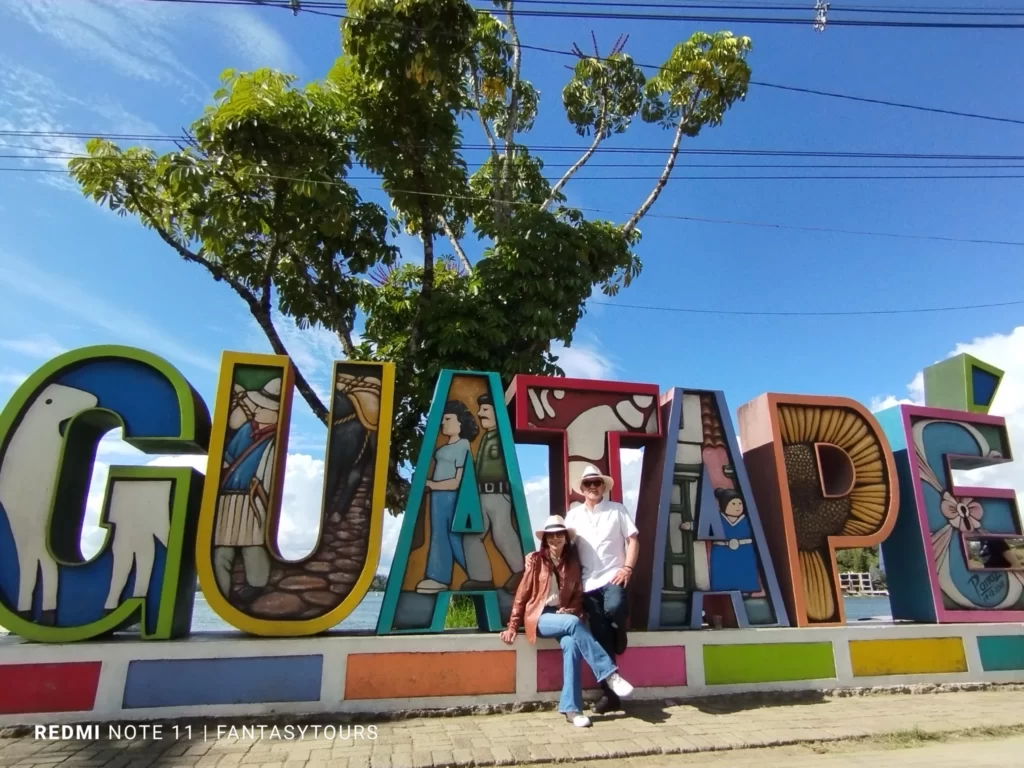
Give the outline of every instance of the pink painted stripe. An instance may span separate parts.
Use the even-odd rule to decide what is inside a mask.
[[[954,495],[961,496],[970,496],[983,499],[987,498],[1016,499],[1016,493],[1014,490],[1002,488],[991,488],[967,486],[954,486],[953,491]]]
[[[1020,610],[966,610],[948,609],[940,607],[937,612],[938,623],[1014,623],[1024,621],[1024,611]]]
[[[620,674],[636,688],[687,686],[685,655],[685,648],[680,646],[630,648],[617,659]],[[539,650],[537,654],[537,690],[541,692],[562,690],[562,651],[558,650]],[[584,661],[583,666],[583,689],[591,689],[599,687],[589,667]]]
[[[902,405],[901,409],[904,416],[910,415],[930,418],[945,419],[970,423],[978,423],[1001,426],[1005,423],[1004,417],[978,413],[913,405]]]

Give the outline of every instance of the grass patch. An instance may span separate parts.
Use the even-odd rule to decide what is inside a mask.
[[[445,621],[445,629],[477,628],[477,622],[475,606],[471,597],[462,595],[457,595],[450,599]]]
[[[881,734],[824,742],[817,742],[804,745],[811,751],[818,754],[824,754],[849,751],[855,749],[885,748],[890,749],[907,749],[918,748],[934,744],[971,739],[999,739],[1024,734],[1024,724],[1008,726],[987,726],[955,731],[941,731],[931,732],[916,728]]]

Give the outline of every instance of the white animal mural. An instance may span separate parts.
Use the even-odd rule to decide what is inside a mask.
[[[11,436],[0,470],[0,502],[6,512],[14,540],[19,566],[19,583],[17,613],[31,620],[34,595],[38,584],[42,592],[40,624],[55,625],[60,570],[46,547],[46,527],[52,502],[63,440],[61,423],[99,403],[94,395],[79,389],[51,383],[34,400]],[[117,607],[134,565],[136,576],[131,597],[142,598],[147,596],[155,560],[156,540],[167,545],[173,484],[171,480],[141,479],[114,479],[110,490],[107,520],[113,527],[111,580],[104,608],[108,612]]]
[[[132,597],[143,598],[147,596],[156,554],[155,542],[159,540],[166,548],[169,531],[173,485],[171,480],[112,480],[107,520],[114,524],[113,565],[110,587],[104,609],[110,612],[117,607],[134,565],[136,570]]]
[[[98,401],[95,395],[79,389],[51,383],[32,402],[10,438],[0,469],[0,502],[5,510],[15,543],[19,566],[19,588],[17,612],[25,618],[30,618],[37,580],[41,580],[42,599],[40,623],[55,623],[59,577],[57,564],[49,553],[46,543],[46,528],[55,486],[63,439],[61,424],[82,411],[96,406]]]

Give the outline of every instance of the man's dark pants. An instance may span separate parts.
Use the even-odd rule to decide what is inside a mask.
[[[591,592],[585,592],[583,596],[583,604],[588,616],[591,632],[595,638],[608,654],[614,664],[616,658],[617,635],[621,632],[624,638],[628,613],[627,592],[621,585],[609,584]],[[602,682],[602,688],[606,697],[617,705],[618,697]]]

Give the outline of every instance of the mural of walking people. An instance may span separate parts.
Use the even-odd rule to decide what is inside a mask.
[[[475,470],[483,522],[483,532],[465,534],[463,540],[469,580],[462,586],[463,590],[494,588],[492,570],[484,542],[489,531],[498,551],[513,575],[502,585],[506,592],[514,595],[522,576],[524,565],[522,543],[514,525],[513,507],[506,466],[502,453],[493,400],[489,393],[477,397],[478,419],[483,432],[476,455]]]
[[[430,490],[430,542],[427,560],[426,577],[417,586],[417,592],[431,594],[449,589],[452,581],[453,561],[467,571],[462,534],[453,531],[453,527],[458,493],[471,443],[479,432],[479,427],[466,405],[456,399],[446,402],[441,422],[441,432],[448,440],[434,451],[433,471],[425,486]]]

